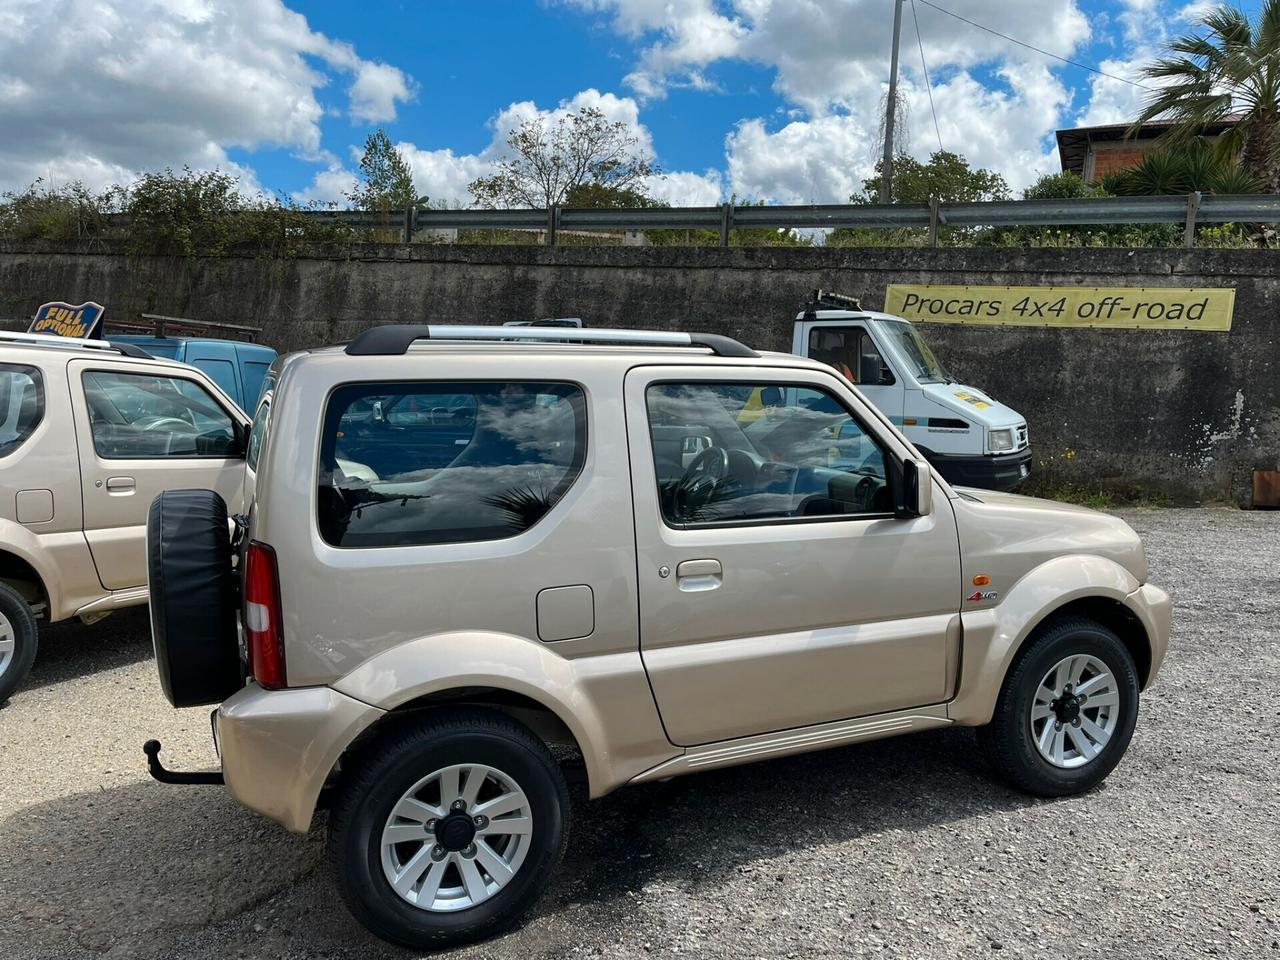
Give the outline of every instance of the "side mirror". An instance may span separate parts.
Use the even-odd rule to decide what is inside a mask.
[[[932,508],[932,482],[931,467],[925,459],[904,459],[902,466],[902,494],[899,504],[898,516],[903,519],[930,515]]]
[[[879,385],[882,380],[882,366],[880,357],[875,354],[861,354],[859,358],[859,374],[858,381],[859,385]]]
[[[232,448],[228,455],[232,457],[244,458],[247,453],[251,426],[237,421],[233,421],[233,433]]]

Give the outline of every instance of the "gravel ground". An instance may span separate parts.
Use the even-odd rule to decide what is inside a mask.
[[[991,781],[968,730],[941,731],[625,789],[601,800],[578,803],[573,836],[558,882],[523,929],[456,954],[474,958],[603,957],[972,957],[1280,957],[1280,790],[1273,772],[1280,713],[1280,514],[1218,509],[1125,512],[1147,542],[1152,581],[1169,589],[1176,602],[1175,634],[1166,667],[1147,696],[1129,755],[1103,786],[1088,796],[1055,801],[1030,800]],[[239,808],[220,788],[165,786],[146,779],[140,744],[152,735],[165,741],[165,758],[180,769],[207,767],[212,759],[204,710],[172,711],[162,699],[151,662],[145,615],[133,610],[92,628],[62,626],[48,630],[32,681],[0,713],[0,958],[409,957],[371,937],[345,913],[323,861],[323,822],[308,837],[295,837]]]

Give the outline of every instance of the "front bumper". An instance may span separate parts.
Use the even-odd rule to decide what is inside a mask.
[[[1149,584],[1145,584],[1126,598],[1125,604],[1140,620],[1148,637],[1150,652],[1150,665],[1146,676],[1142,679],[1141,686],[1144,690],[1153,682],[1166,656],[1170,639],[1172,620],[1172,601],[1168,594],[1162,590]]]
[[[309,830],[321,789],[342,754],[355,738],[386,712],[323,686],[267,691],[251,682],[223,703],[213,716],[215,739],[227,788],[239,802],[299,833]]]
[[[949,483],[955,486],[965,486],[1002,491],[1011,491],[1029,477],[1032,454],[1030,446],[1009,454],[983,456],[928,453],[927,459]]]

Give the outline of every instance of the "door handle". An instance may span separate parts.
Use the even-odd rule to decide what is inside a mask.
[[[106,482],[106,487],[108,494],[115,495],[127,495],[132,494],[135,490],[136,486],[135,477],[118,476],[116,477],[109,477]]]
[[[695,559],[681,562],[676,569],[678,589],[687,592],[698,592],[715,589],[722,584],[722,566],[717,559]]]

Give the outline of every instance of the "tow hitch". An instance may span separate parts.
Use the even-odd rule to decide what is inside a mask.
[[[149,773],[157,781],[170,784],[212,784],[221,785],[225,783],[222,772],[205,772],[187,773],[168,770],[162,764],[159,758],[161,743],[157,740],[152,739],[143,744],[143,750],[147,757]]]

